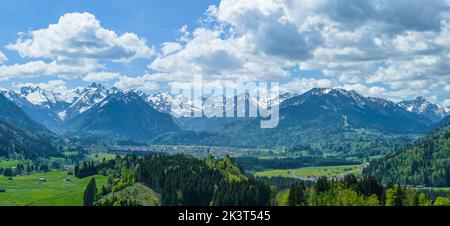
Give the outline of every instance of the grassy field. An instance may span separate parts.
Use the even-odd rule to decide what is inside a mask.
[[[88,161],[92,161],[99,162],[103,161],[103,159],[107,160],[111,160],[116,158],[116,156],[115,154],[105,153],[95,153],[97,154],[92,154],[86,155],[85,160]]]
[[[66,151],[65,153],[64,151],[64,155],[67,157],[80,155],[78,154],[80,153],[76,151],[72,151],[70,152],[71,151]]]
[[[347,174],[352,173],[357,175],[361,173],[363,165],[345,165],[341,166],[337,166],[315,167],[307,167],[296,169],[270,170],[258,172],[255,173],[256,176],[262,176],[271,177],[275,176],[290,177],[294,177],[317,176],[334,176],[343,175]]]
[[[440,191],[444,191],[448,192],[450,191],[450,187],[426,187],[422,188],[417,188],[417,189],[421,190],[425,190]]]
[[[20,161],[22,160],[0,160],[0,168],[7,168],[16,167],[18,163],[22,162]]]
[[[6,177],[0,176],[0,187],[4,188],[6,192],[0,194],[0,206],[29,206],[82,206],[82,201],[83,193],[91,177],[88,178],[78,179],[73,176],[68,176],[66,171],[53,171],[53,172],[14,177],[13,180],[8,180]],[[95,176],[98,188],[100,189],[105,182],[106,178],[103,176]],[[48,181],[42,183],[38,182],[38,178],[44,178]],[[68,177],[73,181],[69,183],[65,181]]]

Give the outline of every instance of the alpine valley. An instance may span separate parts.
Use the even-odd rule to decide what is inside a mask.
[[[446,199],[432,190],[411,190],[400,186],[450,186],[448,130],[449,111],[420,97],[396,103],[385,99],[364,96],[354,91],[341,89],[315,88],[303,93],[283,93],[277,102],[271,99],[259,99],[248,94],[238,95],[230,99],[245,102],[245,108],[241,114],[246,115],[251,107],[266,107],[268,102],[279,105],[279,125],[273,129],[260,129],[260,118],[185,117],[194,111],[203,110],[179,96],[164,92],[150,94],[137,90],[123,90],[94,83],[89,86],[63,94],[37,87],[24,87],[14,90],[2,90],[0,97],[0,174],[0,185],[5,186],[8,194],[44,189],[32,187],[27,191],[19,191],[21,186],[31,186],[29,180],[52,181],[65,189],[72,189],[67,195],[81,195],[84,188],[83,199],[69,199],[56,191],[48,191],[48,198],[43,200],[41,195],[20,200],[7,196],[0,204],[26,205],[30,204],[47,205],[44,200],[57,200],[63,205],[290,205],[391,205],[397,202],[391,194],[402,191],[421,200],[423,205],[445,203]],[[218,97],[224,104],[213,105],[216,112],[239,111],[238,107],[225,105],[228,100],[224,97]],[[343,194],[348,196],[351,191],[353,203],[339,203]],[[181,112],[171,107],[184,105],[190,106]],[[403,205],[420,205],[407,202],[411,197],[404,196]],[[65,184],[59,184],[66,176],[67,171],[70,177],[65,179]],[[330,178],[339,182],[329,184]],[[69,188],[67,183],[73,183],[73,187]]]
[[[65,211],[59,224],[78,219],[86,224],[89,213],[104,224],[106,220],[130,222],[140,217],[149,222],[206,223],[274,223],[281,218],[296,223],[310,218],[323,224],[324,220],[363,223],[343,216],[363,215],[343,208],[292,208],[292,213],[281,208],[264,208],[274,206],[450,206],[450,0],[318,0],[201,0],[103,1],[1,0],[0,12],[0,206],[172,206],[180,208],[151,208],[142,215],[131,209],[133,216],[127,217],[122,208],[107,208],[109,215],[100,216],[95,208],[85,208],[87,215]],[[444,215],[413,214],[410,208],[404,218],[395,209],[377,208],[387,211],[387,215],[364,210],[367,219],[385,221],[389,214],[401,221],[423,218],[429,224],[432,219],[443,219]],[[42,215],[30,208],[31,214],[2,207],[3,219],[11,218],[4,210],[11,210],[36,222],[51,222],[57,214],[51,210]],[[318,212],[318,219],[309,215],[307,211]],[[226,207],[216,210],[210,206]]]
[[[341,152],[367,156],[385,153],[394,147],[408,143],[417,137],[430,131],[449,114],[445,109],[420,97],[414,100],[395,103],[386,99],[365,97],[354,91],[335,89],[316,88],[302,94],[285,93],[280,96],[280,121],[278,127],[271,129],[261,129],[259,125],[260,118],[194,117],[184,117],[186,112],[171,111],[171,105],[182,105],[185,100],[169,93],[160,92],[150,95],[138,90],[123,91],[117,88],[107,88],[99,84],[93,83],[89,87],[76,89],[64,95],[36,87],[23,87],[17,90],[2,91],[2,120],[23,129],[30,128],[50,132],[58,136],[90,140],[128,140],[150,144],[228,146],[254,148],[265,148],[305,146],[324,152]],[[235,97],[235,101],[245,101],[246,106],[244,110],[268,103],[268,99],[259,99],[242,94]],[[226,107],[218,104],[219,111],[226,111]],[[187,102],[192,108],[187,110],[195,110],[192,102]]]

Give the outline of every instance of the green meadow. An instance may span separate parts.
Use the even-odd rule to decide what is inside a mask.
[[[6,190],[6,192],[0,192],[0,206],[81,206],[83,203],[83,194],[87,184],[91,178],[91,177],[80,179],[68,175],[66,171],[53,171],[48,173],[39,173],[30,175],[14,177],[10,180],[4,176],[0,176],[0,187]],[[98,189],[105,183],[106,178],[103,176],[94,176],[96,180]],[[38,182],[39,177],[48,180],[45,182]],[[70,179],[72,181],[66,181],[66,179]]]
[[[255,173],[256,176],[260,176],[271,177],[275,176],[290,177],[294,177],[317,176],[334,176],[343,175],[347,174],[352,173],[356,175],[361,174],[363,165],[345,165],[341,166],[337,166],[315,167],[306,167],[295,169],[270,170],[258,172]]]
[[[18,163],[19,163],[23,162],[20,160],[0,160],[0,168],[7,168],[16,167]]]
[[[116,158],[116,156],[115,154],[105,153],[96,153],[94,154],[90,154],[85,156],[85,160],[88,161],[100,162],[104,160],[103,159],[107,160],[111,160]]]
[[[450,187],[425,187],[423,188],[416,188],[419,190],[424,190],[439,191],[450,192]]]

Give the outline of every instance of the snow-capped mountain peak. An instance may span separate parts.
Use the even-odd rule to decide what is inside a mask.
[[[438,122],[448,115],[448,110],[441,106],[430,102],[425,98],[420,96],[418,97],[417,97],[413,100],[408,100],[399,102],[398,105],[410,112],[411,112],[422,115],[428,118],[434,122]]]
[[[450,107],[445,108],[429,102],[422,96],[409,101],[404,101],[397,103],[381,98],[366,97],[356,92],[335,88],[315,88],[303,94],[283,93],[277,98],[263,96],[258,98],[247,94],[242,94],[228,98],[221,96],[214,96],[213,101],[206,97],[202,99],[203,105],[195,106],[194,101],[183,97],[183,95],[176,95],[166,92],[160,92],[150,95],[138,90],[123,91],[117,88],[107,88],[100,84],[93,83],[88,86],[75,89],[70,92],[63,94],[31,86],[23,87],[16,91],[12,90],[1,90],[2,94],[20,107],[36,121],[40,122],[52,130],[82,114],[96,106],[101,108],[114,98],[127,98],[120,99],[120,103],[134,102],[135,98],[142,99],[154,109],[163,113],[168,113],[178,120],[182,120],[186,116],[198,111],[218,112],[222,110],[227,113],[231,110],[243,116],[252,107],[260,107],[265,108],[269,105],[281,104],[280,109],[285,110],[292,107],[319,108],[335,112],[342,110],[349,111],[367,111],[375,112],[380,115],[388,115],[396,112],[400,115],[405,115],[411,112],[424,116],[436,123],[449,114]],[[245,109],[239,109],[232,105],[228,105],[231,101],[245,104]],[[353,120],[346,115],[348,120]]]
[[[177,96],[167,92],[158,92],[149,96],[144,96],[143,99],[151,106],[155,109],[160,112],[172,114],[174,116],[190,115],[192,111],[196,109],[192,101],[185,98],[181,95],[177,95]],[[176,108],[172,108],[172,106],[176,106]],[[185,106],[183,109],[183,105]]]
[[[322,98],[335,99],[346,100],[350,103],[361,107],[371,102],[371,99],[365,97],[354,91],[350,91],[342,89],[336,88],[314,88],[300,95],[294,95],[286,97],[285,103],[283,107],[290,106],[295,106],[302,105],[307,99],[312,98]],[[334,105],[330,106],[322,106],[325,108],[335,109],[337,107]]]
[[[194,102],[189,99],[184,98],[183,95],[174,95],[170,93],[166,92],[158,92],[149,96],[137,93],[149,104],[154,108],[159,111],[165,113],[169,113],[176,117],[185,115],[189,115],[193,112],[200,110],[198,106],[195,106]],[[266,107],[269,105],[278,104],[296,95],[292,93],[285,93],[280,95],[278,99],[278,103],[275,103],[273,98],[269,97],[262,97],[258,98],[253,96],[250,97],[247,93],[238,95],[231,99],[224,96],[213,96],[208,98],[204,97],[202,100],[204,105],[206,100],[208,100],[207,106],[215,109],[219,108],[226,111],[235,108],[235,106],[227,103],[235,100],[239,103],[244,103],[247,105],[256,107],[260,106],[262,107]],[[172,106],[176,106],[176,109],[172,109]],[[183,104],[186,108],[181,108]],[[210,112],[214,109],[209,109]],[[224,106],[225,102],[228,104]]]
[[[306,93],[310,93],[310,95],[314,95],[319,96],[323,95],[342,96],[349,97],[351,98],[359,101],[364,98],[363,96],[356,92],[352,90],[348,90],[337,88],[314,88],[309,91]]]
[[[65,116],[65,119],[74,117],[75,116],[86,111],[87,110],[97,103],[98,103],[108,96],[108,94],[113,93],[112,89],[108,89],[100,84],[93,83],[85,88],[79,88],[73,91],[71,96],[73,97],[73,101],[69,107],[65,111],[65,113],[60,114]]]
[[[19,92],[19,95],[27,100],[31,103],[37,105],[45,106],[47,107],[51,107],[51,105],[57,105],[57,104],[65,102],[64,99],[60,93],[56,93],[51,91],[49,91],[42,89],[38,86],[34,87],[29,86],[25,87],[22,87]]]
[[[27,86],[16,90],[2,91],[2,94],[18,106],[31,118],[36,121],[41,123],[51,130],[55,130],[58,124],[61,120],[60,113],[64,111],[69,105],[69,103],[65,101],[62,94],[56,92],[45,90],[37,86],[35,87],[31,86]]]

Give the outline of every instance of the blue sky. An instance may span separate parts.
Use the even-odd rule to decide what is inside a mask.
[[[38,1],[22,0],[3,0],[0,10],[0,27],[2,31],[0,34],[0,44],[5,45],[17,38],[17,33],[35,29],[47,27],[49,24],[57,22],[58,18],[68,12],[88,12],[94,14],[101,22],[103,26],[115,31],[118,33],[133,32],[139,35],[146,37],[149,42],[157,44],[176,38],[175,32],[184,25],[191,27],[195,27],[198,20],[210,5],[219,3],[217,0],[185,1],[173,0],[131,0],[127,1],[119,0],[64,0],[60,1],[56,0],[42,0]]]
[[[37,85],[62,92],[94,82],[126,89],[140,89],[146,92],[154,92],[189,83],[194,74],[201,73],[209,86],[220,87],[230,82],[234,87],[247,81],[281,81],[282,91],[303,92],[315,87],[334,87],[354,90],[368,96],[384,97],[395,101],[422,96],[442,105],[450,106],[450,13],[450,2],[446,0],[366,0],[329,0],[319,1],[297,0],[189,0],[132,0],[128,1],[108,0],[39,0],[3,0],[0,9],[0,86],[7,89],[16,88],[25,85]]]
[[[101,22],[102,26],[119,34],[127,32],[132,32],[146,39],[149,45],[159,46],[163,43],[169,41],[174,40],[179,36],[178,31],[182,26],[195,27],[198,25],[198,21],[202,16],[210,5],[217,4],[217,0],[188,1],[170,0],[131,0],[127,1],[119,0],[62,0],[64,1],[52,0],[33,1],[27,0],[3,0],[0,10],[0,46],[5,46],[15,41],[18,37],[17,33],[44,28],[51,24],[56,23],[61,16],[67,13],[74,12],[88,12],[94,15]],[[107,64],[110,69],[120,71],[127,74],[136,75],[143,73],[149,61],[138,60],[125,65],[123,64]],[[24,63],[30,60],[19,57],[16,51],[11,51],[1,47],[0,49],[8,58],[10,63]],[[19,79],[14,82],[44,82],[52,78],[49,76],[42,75],[34,78]],[[79,81],[72,81],[69,85],[72,87],[79,85],[85,85],[85,82]],[[2,87],[9,88],[12,86],[11,81],[2,82]]]

